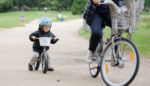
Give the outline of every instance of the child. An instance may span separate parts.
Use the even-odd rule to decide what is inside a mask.
[[[41,18],[39,26],[39,29],[31,34],[29,37],[29,38],[33,43],[34,41],[33,48],[33,54],[32,58],[29,63],[28,66],[29,70],[32,71],[33,69],[32,65],[36,62],[37,58],[39,57],[43,50],[43,47],[40,46],[39,41],[37,38],[42,37],[52,37],[51,43],[54,44],[58,41],[58,37],[57,39],[54,34],[51,32],[50,31],[51,25],[52,27],[52,23],[51,19],[47,18],[48,17],[45,17]],[[54,71],[54,69],[51,65],[51,61],[49,60],[51,60],[49,56],[48,72],[49,71]],[[47,47],[46,50],[49,50],[49,47]],[[48,54],[48,51],[47,52]]]

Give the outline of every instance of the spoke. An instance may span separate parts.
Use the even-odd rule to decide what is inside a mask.
[[[125,48],[125,44],[124,44],[121,57],[123,56]]]
[[[111,60],[105,60],[105,62],[111,62]]]

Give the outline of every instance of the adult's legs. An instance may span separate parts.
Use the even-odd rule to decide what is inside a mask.
[[[95,51],[97,46],[100,41],[100,40],[102,37],[102,27],[103,19],[100,17],[102,16],[100,16],[96,14],[95,15],[90,27],[91,27],[91,33],[92,31],[90,41],[89,50],[93,52]]]
[[[86,57],[86,61],[89,63],[93,62],[92,61],[92,57],[94,56],[94,53],[97,47],[99,42],[100,42],[100,40],[102,37],[102,26],[103,20],[99,15],[95,14],[95,15],[92,22],[90,28],[91,26],[91,35],[89,47],[89,51]]]

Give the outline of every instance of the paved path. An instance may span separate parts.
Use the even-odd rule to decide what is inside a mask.
[[[36,20],[28,24],[24,27],[20,27],[9,29],[4,29],[0,30],[0,86],[105,86],[104,82],[102,80],[100,74],[99,77],[95,79],[91,78],[90,74],[88,70],[88,66],[85,61],[85,56],[87,52],[88,46],[88,40],[85,39],[79,36],[78,36],[77,32],[79,28],[80,28],[82,24],[82,20],[78,19],[80,20],[75,20],[71,21],[54,23],[52,28],[53,34],[54,32],[56,36],[60,38],[60,40],[56,45],[52,45],[50,51],[50,52],[52,59],[52,63],[55,68],[55,72],[48,72],[47,74],[43,74],[40,67],[39,71],[35,71],[31,72],[27,70],[27,65],[32,55],[32,44],[29,40],[28,37],[31,32],[35,31],[38,27],[38,20]],[[141,58],[141,61],[140,70],[137,77],[131,85],[132,86],[149,86],[150,82],[150,59],[146,58]]]

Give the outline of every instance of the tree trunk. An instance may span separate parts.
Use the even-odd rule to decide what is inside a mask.
[[[136,20],[138,20],[142,11],[143,11],[144,7],[145,0],[137,0],[136,5]]]
[[[144,6],[145,0],[124,0],[124,3],[132,14],[131,17],[132,15],[132,21],[130,21],[131,27],[133,29],[129,29],[132,31],[130,31],[131,33],[135,31],[136,27],[136,20],[137,22],[139,18],[141,13],[142,13],[142,12],[144,8]]]

